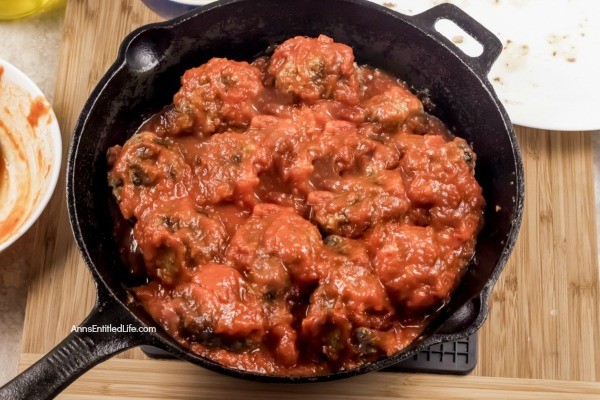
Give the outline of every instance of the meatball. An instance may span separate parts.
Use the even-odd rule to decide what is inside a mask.
[[[356,238],[373,225],[392,218],[400,218],[408,209],[410,205],[405,193],[403,181],[398,171],[380,170],[370,177],[365,175],[346,175],[342,178],[332,182],[327,191],[315,191],[310,193],[307,198],[307,204],[312,208],[311,219],[327,232],[342,236]]]
[[[357,104],[359,100],[359,82],[357,69],[354,63],[354,57],[352,49],[344,44],[334,43],[331,38],[322,35],[317,38],[297,37],[288,40],[278,46],[273,55],[267,72],[274,77],[276,87],[280,92],[292,94],[300,100],[310,104],[322,99],[333,99],[348,104]]]
[[[282,290],[292,284],[304,287],[316,283],[323,275],[322,264],[317,262],[317,254],[322,244],[321,238],[317,228],[297,214],[292,209],[271,204],[260,204],[254,207],[253,213],[246,223],[235,233],[227,250],[226,258],[248,277],[249,282],[257,286],[257,291],[264,293],[271,291],[276,295],[281,294]]]
[[[331,121],[326,124],[322,133],[313,141],[311,151],[313,159],[317,161],[314,165],[318,165],[320,170],[315,171],[317,175],[313,179],[315,187],[319,188],[320,182],[324,180],[324,176],[331,175],[335,176],[348,170],[360,168],[367,164],[376,169],[387,169],[397,167],[399,160],[399,154],[395,149],[385,146],[358,133],[354,124],[344,121]]]
[[[191,182],[191,169],[185,162],[177,146],[167,139],[163,139],[150,132],[142,132],[129,139],[123,147],[115,146],[109,150],[109,163],[112,167],[108,175],[108,180],[122,214],[125,219],[139,218],[147,209],[151,209],[158,201],[166,202],[186,196]]]
[[[384,93],[377,95],[367,100],[363,104],[367,113],[367,121],[374,122],[381,124],[384,128],[391,129],[398,127],[411,115],[415,113],[419,113],[423,111],[423,107],[419,99],[408,90],[398,86],[394,86]]]
[[[453,256],[453,251],[442,246],[438,243],[436,231],[429,227],[410,226],[391,223],[377,225],[366,239],[365,243],[372,257],[373,267],[394,303],[404,315],[418,315],[435,310],[441,305],[454,287],[458,277],[462,272],[465,263]]]
[[[284,365],[293,365],[298,361],[297,332],[292,326],[294,320],[291,305],[299,302],[299,291],[306,291],[319,280],[323,273],[323,264],[318,262],[318,252],[322,245],[319,233],[315,227],[295,213],[292,209],[271,204],[260,204],[255,207],[252,215],[244,225],[239,228],[232,238],[226,254],[227,261],[241,272],[247,279],[254,292],[262,296],[265,313],[268,317],[269,330],[268,341],[271,345],[275,358]]]
[[[320,301],[329,299],[329,305],[334,298],[344,305],[346,315],[355,327],[365,327],[382,330],[389,328],[394,318],[394,311],[382,284],[371,267],[366,248],[359,242],[354,240],[336,236],[331,236],[326,239],[324,257],[329,265],[329,271],[313,295],[314,300],[322,296]],[[317,307],[312,300],[308,315],[311,316],[311,309],[316,311]]]
[[[188,343],[200,343],[208,347],[224,347],[237,352],[253,344],[260,343],[265,333],[265,321],[260,304],[246,284],[238,271],[225,265],[211,263],[203,266],[187,281],[181,282],[171,291],[155,281],[146,286],[134,289],[136,296],[148,313],[172,336],[182,338]]]
[[[326,159],[330,160],[333,170],[338,173],[351,169],[357,164],[360,157],[375,149],[376,143],[357,134],[354,124],[343,121],[331,121],[326,124],[322,134],[315,140],[312,151],[315,155],[315,158]]]
[[[470,239],[476,232],[480,224],[484,202],[482,195],[482,191],[473,174],[473,168],[475,160],[474,154],[466,142],[462,139],[456,138],[452,141],[446,141],[442,136],[434,135],[407,135],[401,134],[394,138],[394,142],[403,155],[400,166],[405,177],[407,196],[415,206],[429,208],[429,225],[439,230],[448,227],[452,227],[460,231],[460,236],[465,240]]]
[[[245,62],[238,62],[220,58],[213,58],[204,65],[186,71],[182,78],[182,87],[174,97],[174,105],[179,112],[193,117],[195,130],[204,135],[234,127],[243,129],[248,126],[253,116],[258,113],[254,105],[263,90],[260,71],[255,67]]]
[[[254,190],[259,181],[258,176],[259,172],[268,168],[270,164],[270,155],[265,153],[263,147],[249,136],[244,134],[228,132],[212,136],[208,139],[192,146],[185,146],[183,153],[187,162],[192,165],[193,177],[190,193],[199,205],[208,204],[215,204],[224,200],[228,201],[234,198],[241,203],[252,205],[256,202]]]
[[[380,281],[370,268],[368,261],[359,254],[360,243],[343,238],[338,237],[330,240],[324,255],[329,265],[329,272],[312,295],[306,316],[302,321],[301,331],[303,339],[308,342],[312,349],[323,356],[334,365],[342,359],[359,357],[363,351],[357,347],[357,335],[360,336],[361,328],[385,330],[390,328],[395,315],[391,304]],[[343,254],[350,248],[354,248],[352,256],[353,260]],[[353,261],[367,261],[363,265]]]
[[[186,198],[159,205],[143,214],[134,227],[133,233],[139,249],[143,256],[147,270],[150,276],[158,278],[163,282],[169,284],[188,275],[191,269],[208,262],[219,260],[225,249],[227,233],[222,223],[216,218],[212,218],[196,211],[192,201]]]
[[[308,191],[308,178],[313,170],[312,159],[306,143],[311,139],[302,126],[298,126],[293,120],[267,116],[260,116],[253,119],[252,123],[247,135],[253,138],[272,155],[272,170],[268,173],[275,174],[274,178],[285,183],[279,187],[285,186],[300,187]],[[271,189],[277,191],[278,188],[272,187]]]
[[[402,154],[400,166],[407,180],[407,192],[409,197],[415,204],[432,206],[446,204],[457,208],[462,196],[453,180],[448,179],[459,173],[460,165],[456,165],[457,160],[468,171],[467,165],[462,157],[462,152],[457,152],[458,148],[446,142],[443,137],[434,135],[421,135],[401,134],[394,138],[394,143]]]

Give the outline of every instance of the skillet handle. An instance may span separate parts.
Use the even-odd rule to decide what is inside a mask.
[[[76,329],[66,338],[47,354],[30,367],[0,389],[0,399],[46,400],[54,398],[71,383],[85,372],[97,364],[122,351],[147,341],[144,333],[110,332],[91,332]],[[113,300],[107,301],[98,301],[91,312],[78,328],[84,328],[93,329],[107,326],[123,330],[139,329],[140,325],[134,321],[125,308]]]
[[[487,318],[489,298],[493,289],[493,285],[487,284],[479,295],[470,300],[448,317],[444,323],[426,342],[423,346],[425,348],[432,345],[446,342],[460,340],[472,335],[481,327]]]
[[[486,78],[492,66],[500,54],[503,47],[501,42],[495,35],[465,12],[453,4],[448,3],[444,3],[412,17],[419,22],[421,27],[426,29],[434,36],[443,42],[466,63],[474,69],[481,77]],[[476,57],[469,56],[456,47],[453,42],[438,32],[435,27],[436,22],[444,19],[452,21],[483,46],[483,50],[482,54]]]

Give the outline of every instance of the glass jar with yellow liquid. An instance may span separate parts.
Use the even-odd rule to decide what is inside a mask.
[[[64,5],[66,0],[0,0],[0,20],[8,20],[21,18],[42,10],[47,10]]]

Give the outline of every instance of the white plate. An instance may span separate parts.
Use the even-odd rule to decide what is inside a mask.
[[[60,130],[54,113],[40,89],[21,71],[6,61],[0,59],[0,119],[0,150],[6,163],[5,178],[0,186],[0,252],[12,244],[30,228],[44,210],[54,191],[59,175],[62,156],[62,143]]]
[[[513,123],[534,128],[567,131],[600,130],[600,0],[454,0],[450,1],[430,0],[371,0],[402,13],[412,15],[444,2],[454,3],[489,29],[501,39],[505,48],[489,74],[489,78]],[[468,40],[459,45],[469,47]]]

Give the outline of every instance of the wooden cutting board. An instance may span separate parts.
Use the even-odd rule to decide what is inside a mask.
[[[566,133],[517,128],[524,160],[526,183],[526,204],[523,224],[518,243],[493,295],[490,316],[480,334],[479,365],[470,377],[375,373],[337,383],[299,386],[260,385],[220,376],[184,362],[148,360],[139,349],[129,350],[85,375],[63,394],[63,398],[84,399],[113,399],[127,396],[148,399],[213,397],[279,398],[285,393],[292,398],[320,394],[328,398],[498,398],[600,398],[600,296],[595,217],[591,133]],[[32,278],[27,303],[20,369],[24,369],[66,336],[72,327],[84,319],[94,302],[96,290],[73,241],[67,216],[63,176],[50,205],[37,225],[35,239],[31,247]],[[89,93],[114,59],[121,39],[135,27],[158,20],[139,0],[70,0],[67,8],[54,108],[63,129],[65,150],[79,113]]]

